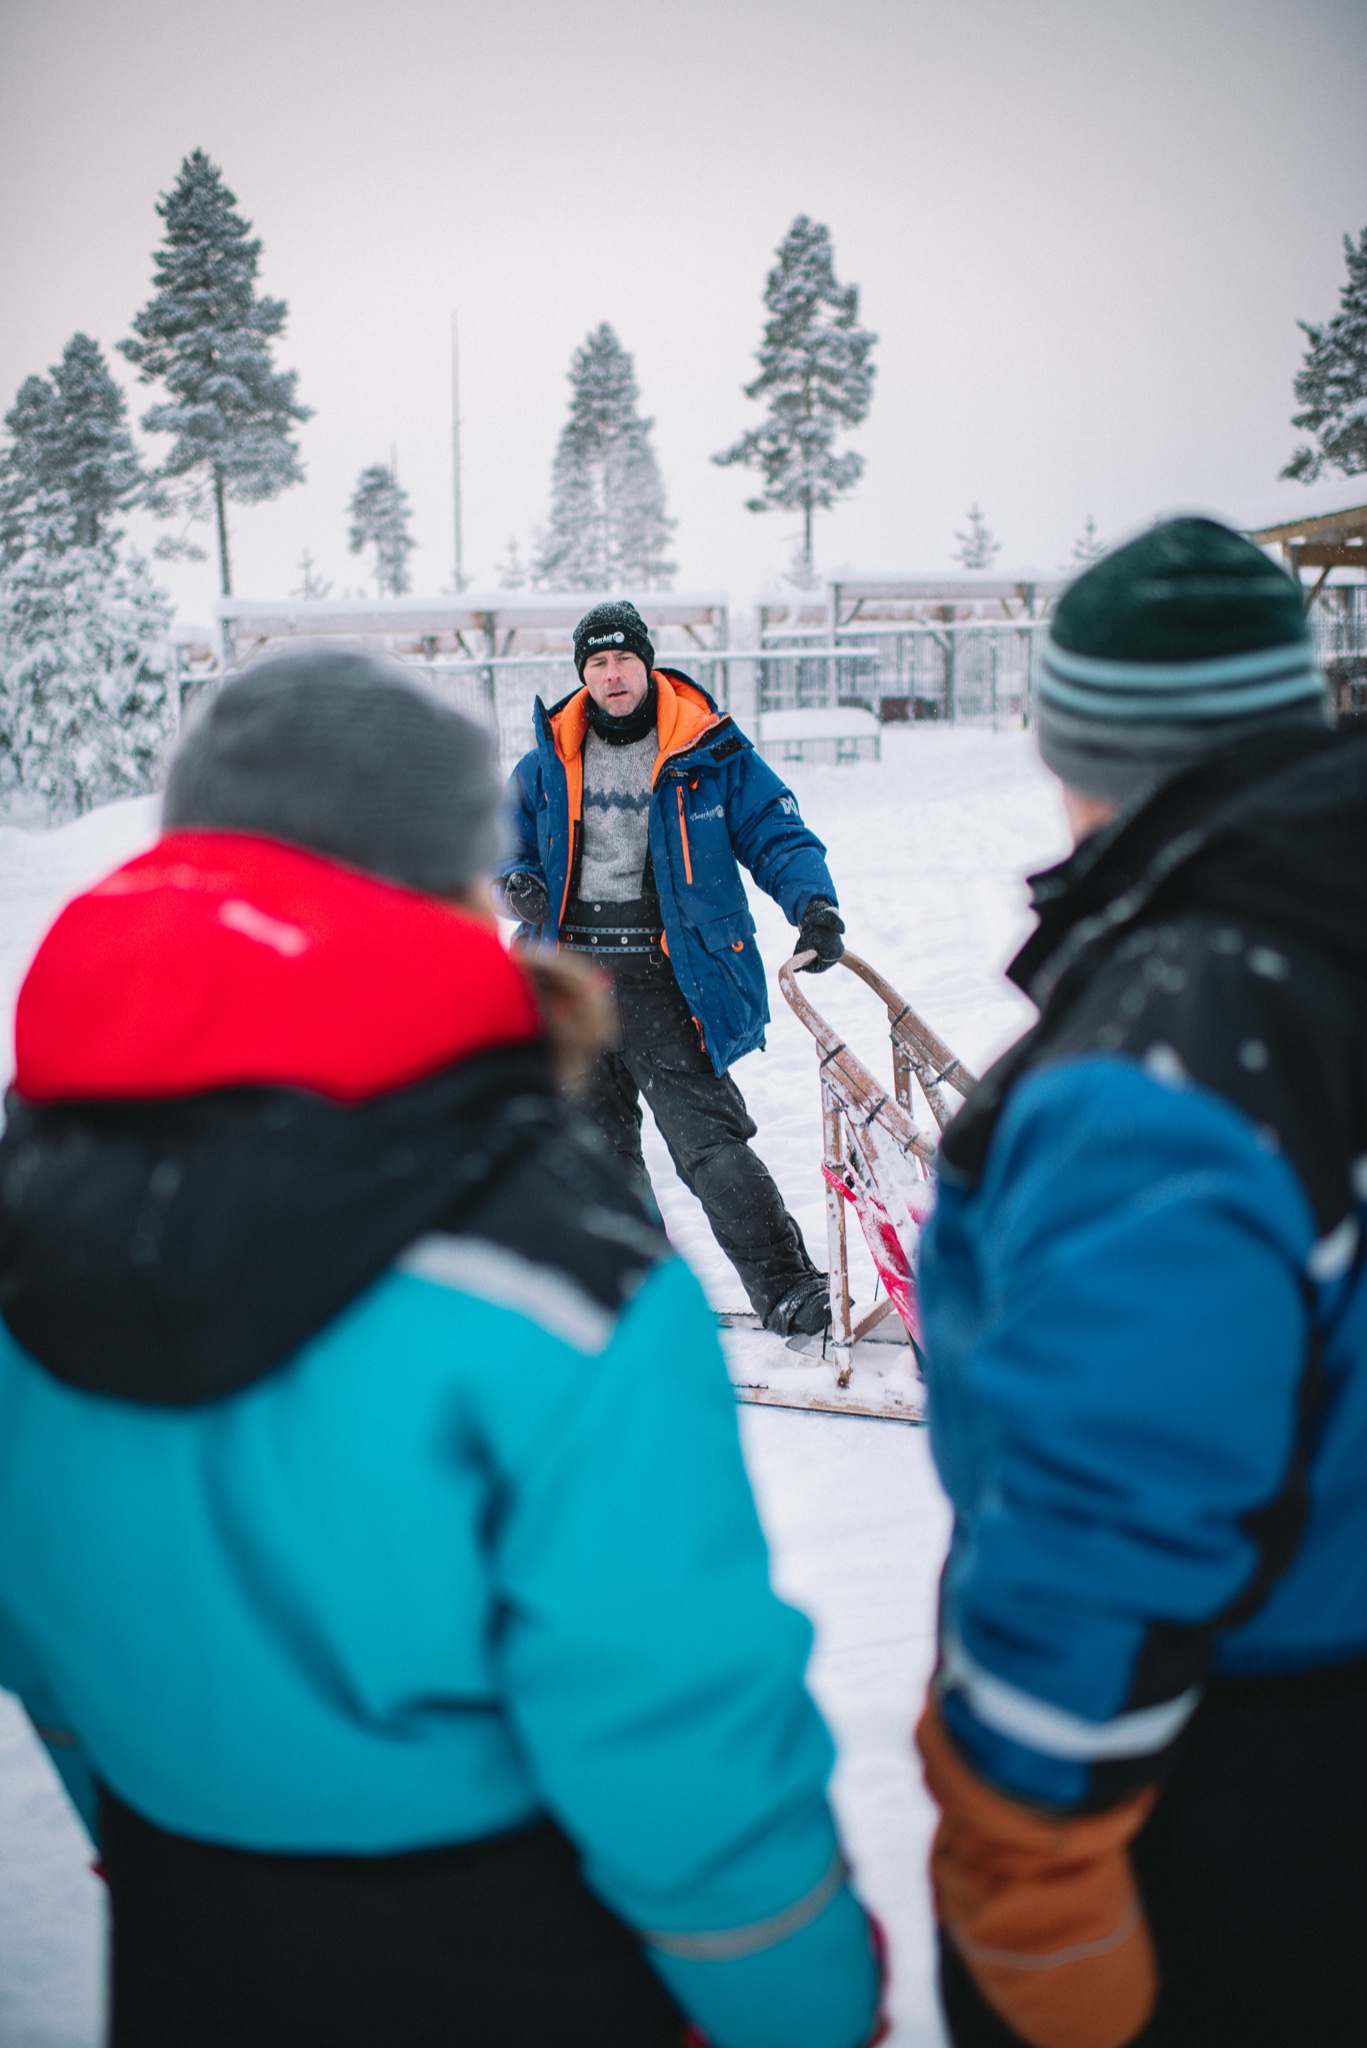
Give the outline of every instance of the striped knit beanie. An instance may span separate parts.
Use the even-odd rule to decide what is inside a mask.
[[[1085,794],[1131,807],[1205,752],[1274,727],[1327,722],[1327,699],[1296,585],[1257,546],[1214,521],[1182,517],[1161,523],[1090,568],[1064,593],[1043,642],[1037,688],[1039,749],[1046,764],[1064,783]]]

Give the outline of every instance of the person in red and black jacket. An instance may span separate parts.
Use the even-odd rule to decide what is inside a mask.
[[[112,1903],[112,2048],[680,2048],[690,2021],[722,2048],[858,2048],[876,2023],[878,1971],[871,1928],[850,1884],[825,1789],[832,1744],[802,1681],[811,1629],[773,1594],[714,1323],[700,1289],[594,1129],[558,1094],[533,979],[502,944],[487,899],[498,793],[485,734],[363,657],[319,651],[260,664],[227,685],[173,759],[159,842],[67,905],[41,945],[20,994],[0,1179],[0,1683],[21,1697],[101,1847]]]

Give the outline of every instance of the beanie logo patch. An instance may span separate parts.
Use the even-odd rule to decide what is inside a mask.
[[[220,905],[217,922],[228,929],[259,944],[269,947],[286,959],[296,959],[309,950],[310,941],[307,933],[298,926],[273,917],[249,902],[238,898],[229,898]]]
[[[589,637],[588,644],[591,648],[612,645],[620,645],[625,642],[626,636],[624,632],[618,631],[614,633]]]

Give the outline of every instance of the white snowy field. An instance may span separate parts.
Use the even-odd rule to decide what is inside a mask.
[[[935,2006],[925,1862],[931,1820],[908,1741],[932,1659],[935,1586],[948,1523],[923,1432],[904,1425],[749,1407],[741,1411],[745,1447],[782,1590],[812,1617],[818,1634],[811,1679],[841,1748],[834,1792],[862,1891],[885,1921],[892,1941],[897,2048],[937,2048],[942,2039]],[[968,1064],[978,1070],[1024,1026],[1029,1008],[1001,979],[1000,969],[1027,927],[1021,874],[1058,856],[1066,843],[1057,798],[1025,734],[925,727],[884,729],[881,763],[790,773],[805,816],[827,843],[851,945],[885,973]],[[83,1837],[18,1709],[0,1694],[0,2043],[5,2048],[94,2048],[101,2038],[103,1903]],[[65,897],[142,846],[156,830],[154,801],[116,805],[51,834],[0,830],[0,996],[8,1067],[8,1012],[33,946]],[[760,1130],[756,1145],[777,1176],[819,1262],[825,1263],[817,1085],[811,1043],[774,988],[770,1046],[734,1070]],[[669,1230],[721,1308],[743,1306],[739,1286],[651,1130],[646,1149]],[[852,978],[838,970],[807,983],[815,1001],[880,1073],[888,1062],[882,1010]],[[752,891],[765,959],[774,970],[790,952],[793,932],[770,902]]]

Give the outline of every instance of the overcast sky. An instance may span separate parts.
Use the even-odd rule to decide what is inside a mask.
[[[571,350],[604,318],[633,353],[677,526],[678,587],[752,594],[787,566],[796,522],[744,511],[748,477],[708,461],[757,416],[739,389],[753,371],[764,275],[789,221],[801,210],[830,225],[841,279],[860,286],[862,319],[879,334],[874,406],[855,437],[868,468],[853,498],[817,524],[821,569],[906,570],[946,566],[973,498],[1003,543],[1001,566],[1062,564],[1089,511],[1111,537],[1173,505],[1233,506],[1266,492],[1292,448],[1290,383],[1304,344],[1295,320],[1330,316],[1343,278],[1341,236],[1367,224],[1367,4],[1352,0],[617,0],[0,0],[0,400],[84,328],[111,350],[148,294],[158,198],[193,147],[209,151],[264,241],[263,284],[291,307],[279,358],[316,414],[301,434],[308,481],[271,505],[234,511],[235,584],[242,594],[286,594],[307,546],[338,594],[362,588],[363,566],[346,552],[346,502],[359,470],[395,450],[415,511],[414,590],[434,594],[451,579],[449,316],[458,307],[462,332],[466,572],[487,584],[511,534],[527,549],[544,514]],[[207,618],[215,584],[209,568],[168,572],[185,615]],[[153,396],[115,359],[139,413]]]

